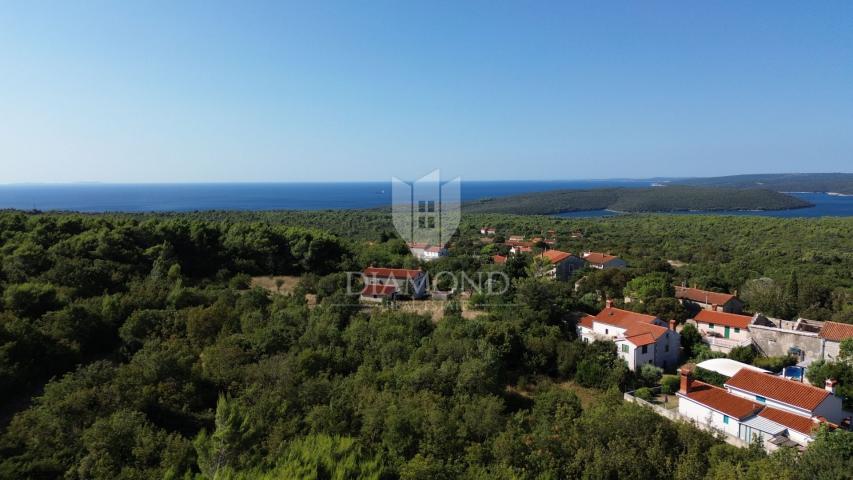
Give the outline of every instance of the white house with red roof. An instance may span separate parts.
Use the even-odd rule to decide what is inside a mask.
[[[584,267],[584,261],[572,253],[552,249],[544,251],[540,256],[551,264],[551,268],[544,273],[547,277],[563,281],[567,280],[578,270]]]
[[[492,236],[496,234],[496,229],[493,227],[483,226],[485,227],[481,227],[480,232],[483,235],[487,235]]]
[[[681,416],[690,419],[748,443],[759,440],[769,447],[781,446],[804,446],[813,440],[816,429],[822,424],[834,429],[840,421],[849,414],[841,410],[841,398],[835,396],[830,385],[822,389],[747,368],[740,369],[721,388],[692,379],[692,368],[681,368],[681,387],[676,395],[679,400],[678,411]]]
[[[642,314],[612,307],[612,303],[608,299],[606,308],[597,315],[583,317],[578,325],[578,336],[585,342],[608,340],[615,342],[617,347],[617,354],[626,361],[631,370],[635,370],[644,364],[651,364],[665,369],[674,367],[678,362],[680,346],[680,336],[675,330],[675,322],[671,320],[668,324],[654,316]]]
[[[447,249],[443,247],[434,246],[424,243],[411,243],[410,241],[407,245],[411,253],[417,258],[424,261],[431,261],[447,255]]]
[[[588,251],[583,253],[582,257],[589,267],[599,269],[626,268],[628,263],[616,256],[604,253]]]
[[[409,294],[414,298],[423,298],[428,294],[428,274],[422,270],[395,268],[368,267],[362,273],[362,279],[365,285],[361,295],[362,299],[371,300],[396,297],[399,293]]]
[[[695,311],[700,309],[709,310],[719,310],[729,313],[742,313],[743,303],[737,296],[732,294],[715,292],[682,286],[675,286],[675,298],[689,310]]]
[[[712,350],[728,353],[735,347],[752,345],[752,338],[749,328],[753,318],[748,316],[711,310],[701,310],[687,322],[695,324],[702,337],[704,342],[708,344]]]
[[[778,376],[771,375],[746,369],[742,369],[724,384],[725,388],[732,394],[745,398],[751,399],[764,405],[783,411],[809,418],[824,418],[833,423],[839,423],[847,416],[842,407],[842,399],[834,394],[835,382],[831,379],[824,388],[820,388]]]

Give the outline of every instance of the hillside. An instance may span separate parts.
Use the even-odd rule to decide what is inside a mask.
[[[792,173],[790,174],[754,174],[717,177],[684,179],[673,181],[672,183],[697,186],[716,187],[757,188],[764,188],[784,192],[830,192],[848,194],[853,194],[853,173]]]
[[[777,210],[809,207],[809,203],[791,196],[765,189],[679,186],[630,189],[626,188],[616,188],[585,190],[560,190],[484,199],[466,203],[463,210],[467,213],[555,214],[564,212],[608,209],[627,212],[667,212],[693,210],[721,211],[726,210]]]

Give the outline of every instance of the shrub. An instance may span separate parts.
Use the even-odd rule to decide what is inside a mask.
[[[753,365],[776,373],[781,372],[784,367],[794,365],[798,362],[796,358],[788,355],[789,356],[767,357],[758,357],[753,360]]]
[[[634,392],[634,396],[643,400],[651,402],[653,395],[650,389],[646,387],[643,387],[638,389]]]
[[[673,394],[677,392],[680,387],[680,376],[676,375],[664,375],[661,380],[661,389],[663,394]]]
[[[741,347],[736,347],[731,350],[728,355],[728,358],[744,363],[750,364],[755,360],[756,353],[752,346],[745,346]]]

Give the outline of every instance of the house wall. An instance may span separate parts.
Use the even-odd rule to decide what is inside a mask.
[[[824,356],[825,360],[830,361],[836,361],[838,356],[840,352],[840,342],[824,340]]]
[[[617,337],[622,335],[625,331],[625,329],[620,328],[598,322],[593,322],[593,329],[594,333],[607,337],[613,340]]]
[[[636,357],[639,350],[635,348],[635,346],[624,340],[616,343],[617,349],[617,355],[621,358],[626,361],[630,370],[634,371],[638,363]],[[623,351],[623,346],[628,346],[628,351],[626,352]]]
[[[834,394],[825,399],[822,403],[815,408],[814,414],[818,416],[822,416],[829,420],[830,422],[838,424],[846,417],[850,416],[852,412],[846,412],[843,410],[842,399]]]
[[[737,418],[730,417],[727,424],[723,423],[723,414],[710,409],[682,395],[678,395],[679,399],[678,409],[680,414],[693,420],[700,424],[708,426],[732,436],[737,437],[739,432],[739,422]]]
[[[817,333],[789,330],[753,324],[749,328],[749,332],[752,337],[754,345],[766,356],[778,356],[787,355],[791,347],[796,347],[802,350],[805,356],[802,360],[813,361],[823,359],[823,340],[817,336]]]
[[[712,330],[710,323],[697,321],[694,319],[698,329],[703,336],[713,336],[725,338],[725,325],[715,324]],[[728,339],[738,341],[748,340],[751,336],[749,328],[740,328],[738,333],[735,327],[730,327]]]
[[[670,330],[660,337],[659,337],[655,345],[655,364],[665,370],[671,369],[678,365],[680,350],[680,335],[674,331]]]

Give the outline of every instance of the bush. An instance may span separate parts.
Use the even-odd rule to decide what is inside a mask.
[[[753,360],[753,365],[770,371],[776,373],[781,372],[785,367],[794,365],[797,363],[797,359],[792,356],[780,356],[776,357],[758,357]]]
[[[634,392],[634,396],[640,399],[650,402],[653,397],[652,391],[648,387],[643,387],[638,389]]]
[[[642,383],[646,386],[652,386],[656,385],[661,378],[663,371],[662,369],[651,364],[643,364],[640,369],[639,373],[639,377]]]
[[[696,379],[706,383],[722,387],[729,377],[716,372],[705,369],[697,366],[694,370],[694,376]]]
[[[750,346],[745,346],[741,347],[736,347],[731,350],[728,355],[728,358],[744,363],[748,364],[752,364],[755,358],[756,354],[755,350]]]
[[[676,375],[664,375],[661,379],[661,390],[663,394],[674,394],[679,390],[680,386],[680,376]]]

